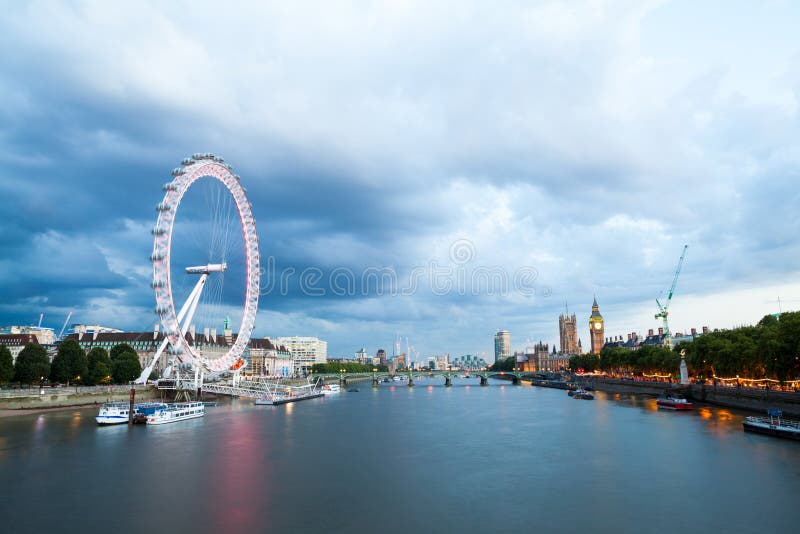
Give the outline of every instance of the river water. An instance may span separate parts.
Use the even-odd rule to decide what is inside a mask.
[[[458,379],[447,389],[441,379],[419,380],[415,386],[358,383],[358,391],[278,407],[253,405],[249,400],[234,400],[208,409],[205,418],[152,427],[97,427],[93,419],[97,409],[80,409],[0,419],[0,530],[11,533],[80,531],[149,532],[571,532],[583,530],[598,532],[800,532],[800,443],[742,432],[742,413],[704,406],[691,413],[659,412],[652,398],[598,393],[596,401],[574,400],[563,391],[493,381],[481,388],[475,379]]]

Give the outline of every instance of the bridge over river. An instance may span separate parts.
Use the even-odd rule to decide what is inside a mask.
[[[545,378],[542,373],[518,371],[494,371],[484,370],[462,371],[445,370],[427,371],[423,370],[415,371],[408,370],[393,373],[376,371],[364,373],[349,373],[345,372],[339,373],[313,374],[313,376],[327,380],[337,379],[341,385],[346,385],[348,380],[360,380],[371,379],[373,386],[377,386],[385,378],[392,379],[397,376],[405,378],[409,387],[413,387],[415,378],[428,377],[444,377],[446,386],[451,386],[453,377],[462,376],[465,372],[467,377],[480,377],[480,386],[488,386],[488,378],[498,378],[511,380],[513,384],[518,384],[524,378],[538,379]]]
[[[187,397],[189,393],[198,397],[202,392],[239,397],[259,398],[274,390],[278,382],[274,379],[241,377],[236,375],[232,380],[198,383],[194,378],[162,379],[155,384],[158,389],[164,391],[175,391]],[[383,372],[320,374],[312,373],[308,378],[311,383],[321,380],[325,383],[336,379],[342,387],[347,385],[348,380],[355,381],[371,380],[373,387],[377,387],[382,380],[387,379],[391,380],[395,377],[402,377],[409,387],[413,387],[416,379],[424,377],[440,377],[444,379],[444,386],[451,387],[453,377],[461,376],[465,371],[441,370],[437,371],[405,371],[393,373]],[[543,377],[541,373],[517,371],[499,371],[480,370],[467,372],[466,378],[480,378],[480,386],[489,386],[488,378],[497,378],[509,380],[515,385],[525,378],[535,380]],[[292,381],[284,381],[282,385],[292,385]]]

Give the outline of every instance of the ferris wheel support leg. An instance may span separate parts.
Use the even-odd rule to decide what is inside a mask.
[[[182,321],[190,309],[191,311],[181,331],[181,335],[184,335],[190,323],[197,306],[207,275],[203,274],[198,282],[183,305],[177,316],[178,324]],[[151,373],[155,364],[158,360],[169,342],[169,338],[165,337],[152,359],[150,363],[142,372],[140,376],[134,383],[145,384]]]
[[[184,308],[189,307],[188,311],[185,315],[185,319],[181,328],[180,328],[182,337],[186,333],[196,311],[204,285],[208,275],[206,274],[202,274],[195,287],[184,305]],[[178,320],[179,324],[183,318],[179,313]]]

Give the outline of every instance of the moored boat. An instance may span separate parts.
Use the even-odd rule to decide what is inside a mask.
[[[693,403],[685,398],[676,398],[668,394],[663,397],[659,397],[657,400],[657,407],[659,408],[680,411],[693,409]]]
[[[321,390],[322,394],[327,395],[340,393],[341,389],[339,385],[337,384],[329,384],[331,385],[325,384],[327,385],[322,386]]]
[[[108,425],[128,423],[129,419],[130,404],[126,402],[110,402],[102,405],[98,415],[95,418],[98,425]],[[132,418],[133,422],[141,422],[141,418],[153,413],[157,409],[167,405],[164,403],[152,402],[135,404]]]
[[[277,405],[316,398],[322,397],[324,393],[317,389],[315,384],[308,383],[301,386],[281,386],[276,382],[272,387],[268,388],[264,395],[255,400],[255,405]],[[335,387],[340,390],[338,385]]]
[[[173,403],[167,404],[163,407],[157,409],[147,417],[147,425],[154,425],[170,423],[193,418],[203,417],[205,414],[205,406],[203,402],[186,402],[182,403]]]
[[[743,429],[746,431],[786,438],[800,440],[800,421],[783,419],[781,410],[768,410],[768,416],[747,416],[743,422]]]
[[[578,389],[571,393],[574,399],[593,400],[595,396],[590,392],[583,389]]]

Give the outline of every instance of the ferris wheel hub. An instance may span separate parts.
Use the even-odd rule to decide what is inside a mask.
[[[187,274],[209,274],[213,272],[224,272],[227,268],[227,262],[223,262],[218,264],[209,264],[200,266],[196,266],[186,267],[185,270]]]

